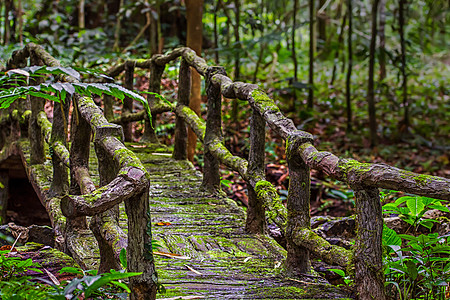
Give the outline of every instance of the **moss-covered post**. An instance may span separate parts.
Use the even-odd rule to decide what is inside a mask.
[[[142,275],[130,278],[131,300],[152,300],[156,299],[158,278],[156,272],[152,250],[152,244],[151,223],[149,207],[149,186],[141,194],[137,196],[125,201],[125,206],[128,219],[128,235],[127,260],[127,267],[129,272],[142,272]]]
[[[67,139],[68,121],[70,102],[70,97],[68,96],[59,103],[54,103],[53,114],[53,119],[50,143],[51,144],[58,142],[67,147]],[[50,152],[52,157],[53,169],[53,177],[49,193],[52,196],[57,196],[62,195],[67,193],[69,189],[69,185],[68,168],[64,164],[62,160],[51,150]]]
[[[181,57],[181,62],[179,72],[179,76],[178,97],[177,106],[183,105],[188,107],[191,87],[191,71],[189,66],[185,59]],[[175,138],[174,145],[173,158],[179,160],[187,160],[187,129],[186,125],[184,121],[181,117],[177,116],[176,119]]]
[[[148,92],[160,94],[161,88],[161,78],[165,69],[165,65],[159,65],[155,63],[155,58],[158,56],[153,56],[150,66],[150,70],[149,87]],[[147,115],[145,117],[145,123],[144,134],[141,140],[147,141],[153,143],[159,143],[155,130],[156,122],[156,114],[152,114],[152,125],[150,122]],[[151,103],[155,103],[154,102],[156,98],[153,94],[148,94],[147,100],[151,108]]]
[[[124,87],[128,89],[129,90],[133,90],[134,74],[134,62],[132,61],[127,61],[125,64],[125,78]],[[133,99],[127,96],[126,95],[123,101],[122,115],[127,115],[132,113],[133,111]],[[132,140],[132,123],[124,123],[123,125],[122,123],[124,136],[126,142],[131,142]]]
[[[6,223],[6,215],[8,202],[9,194],[9,174],[8,170],[0,169],[0,225],[2,225]]]
[[[113,269],[119,270],[121,268],[119,262],[119,252],[114,250],[113,243],[123,243],[126,248],[126,236],[119,227],[119,213],[118,204],[115,207],[103,213],[93,216],[89,226],[93,233],[99,245],[100,257],[99,273],[103,273]],[[123,134],[121,126],[114,124],[106,124],[96,128],[94,143],[95,150],[98,160],[98,168],[100,179],[100,186],[105,186],[115,178],[118,172],[118,166],[102,145],[102,140],[109,136],[113,136],[123,141]],[[107,231],[117,233],[113,235],[104,236]]]
[[[252,115],[250,122],[250,145],[248,172],[249,177],[250,177],[256,181],[265,180],[265,122],[262,116],[254,109]],[[246,231],[250,233],[264,233],[266,228],[264,203],[262,197],[259,197],[251,185],[252,184],[247,183],[249,200],[248,205],[246,223]]]
[[[42,99],[34,96],[30,96],[31,108],[31,114],[29,124],[29,136],[33,138],[30,139],[30,164],[40,164],[44,163],[45,159],[44,141],[44,137],[42,132],[38,124],[37,120],[39,112],[44,110],[45,101]],[[31,51],[30,56],[30,66],[42,66],[43,62],[39,59],[33,51]],[[30,79],[30,85],[37,85],[41,84],[45,78],[37,77]]]
[[[296,231],[300,231],[303,229],[310,229],[310,169],[298,154],[299,147],[304,143],[313,143],[313,138],[311,134],[301,131],[297,131],[288,138],[286,147],[287,149],[287,159],[289,170],[289,186],[287,202],[287,211],[288,217],[286,231],[287,248],[286,269],[288,275],[293,276],[312,272],[309,258],[309,251],[305,248],[298,246],[293,240]]]
[[[386,298],[384,287],[384,275],[382,263],[382,234],[383,224],[381,202],[378,188],[367,187],[356,185],[352,185],[356,198],[357,226],[357,234],[355,246],[354,262],[355,268],[355,280],[357,292],[357,297],[362,300],[369,299],[376,299],[385,300]]]
[[[114,97],[110,95],[104,94],[103,93],[103,98],[104,114],[105,118],[110,122],[111,121],[114,119],[114,111],[113,109]],[[114,81],[110,79],[107,79],[106,82],[113,83]]]
[[[70,160],[70,184],[69,193],[72,195],[79,195],[91,192],[93,191],[88,189],[87,191],[85,187],[81,187],[77,179],[80,169],[85,169],[85,174],[89,167],[90,142],[91,130],[90,126],[86,120],[80,116],[77,103],[77,95],[73,99],[73,112],[71,122],[71,137]],[[72,226],[78,228],[87,229],[86,217],[81,217],[76,220],[71,220],[67,218],[67,223],[66,229]]]
[[[205,79],[206,79],[207,107],[207,114],[206,127],[204,139],[204,161],[203,180],[202,185],[205,190],[209,192],[214,193],[220,190],[219,160],[210,152],[209,147],[214,140],[223,141],[221,125],[222,122],[221,111],[222,96],[220,88],[220,84],[213,82],[212,77],[217,74],[221,74],[226,75],[225,68],[217,66],[208,68]]]

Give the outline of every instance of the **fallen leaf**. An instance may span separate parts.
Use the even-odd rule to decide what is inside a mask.
[[[249,261],[251,258],[252,260],[252,257],[249,257],[245,258],[243,262],[245,263]]]
[[[148,146],[146,145],[130,145],[130,147],[135,148],[145,148]]]
[[[154,225],[159,226],[168,226],[172,224],[169,222],[159,222]]]
[[[153,251],[153,254],[163,256],[170,258],[171,258],[181,259],[188,260],[192,258],[186,256],[172,253],[161,252],[157,251]]]
[[[47,273],[47,274],[51,280],[55,285],[60,285],[60,283],[56,277],[50,272],[45,268],[42,269]]]
[[[198,275],[203,275],[202,273],[196,270],[188,265],[183,265],[192,272]]]

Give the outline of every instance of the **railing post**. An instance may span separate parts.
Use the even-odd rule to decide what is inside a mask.
[[[254,109],[252,115],[250,122],[250,146],[248,171],[248,175],[255,181],[265,180],[265,119]],[[248,193],[248,198],[249,196],[246,223],[246,231],[250,233],[264,233],[266,227],[264,203],[261,198],[258,198],[256,192],[249,183],[247,183]]]
[[[183,105],[185,106],[189,106],[190,95],[191,85],[191,71],[189,66],[185,59],[181,57],[181,62],[179,72],[179,76],[178,97],[177,106]],[[187,129],[186,125],[184,121],[181,117],[177,116],[176,118],[175,137],[174,145],[173,158],[177,160],[187,160]]]
[[[127,61],[125,65],[125,78],[124,87],[130,90],[133,90],[134,74],[134,63],[131,61]],[[133,101],[134,100],[129,97],[127,95],[123,101],[123,105],[122,114],[124,116],[133,112]],[[122,124],[123,128],[124,137],[126,142],[131,142],[132,140],[132,123],[131,122]]]
[[[110,95],[104,94],[103,95],[104,116],[109,122],[114,119],[113,103],[114,97]],[[114,81],[110,79],[106,79],[106,82],[111,83],[115,82]]]
[[[166,65],[162,66],[156,64],[154,60],[157,56],[153,56],[150,66],[150,70],[149,87],[148,91],[154,93],[160,94],[161,90],[161,79]],[[146,114],[145,119],[145,123],[144,134],[141,140],[147,141],[153,143],[159,143],[155,130],[156,118],[156,114],[152,114],[152,122],[151,124]],[[147,100],[150,106],[151,107],[156,98],[154,95],[148,94]]]
[[[220,185],[219,162],[209,151],[209,147],[214,140],[223,141],[221,125],[222,122],[221,111],[222,96],[219,84],[213,82],[212,77],[217,74],[221,74],[226,75],[225,68],[218,66],[216,67],[209,67],[207,71],[206,78],[207,108],[207,114],[206,127],[204,141],[204,165],[202,186],[206,191],[214,193],[220,190]]]
[[[31,114],[29,124],[29,136],[33,138],[30,139],[30,164],[40,164],[44,163],[45,159],[44,141],[44,137],[42,132],[37,122],[37,117],[40,111],[43,111],[45,102],[43,99],[34,96],[30,96],[31,108]],[[33,67],[35,65],[42,66],[43,62],[39,59],[33,51],[30,51],[30,63]],[[30,85],[38,85],[42,83],[45,79],[38,77],[30,80]]]
[[[91,131],[90,126],[86,120],[79,114],[77,96],[74,96],[73,101],[73,111],[71,123],[71,137],[70,160],[70,184],[69,193],[73,195],[79,195],[91,192],[96,188],[92,186],[90,190],[82,190],[76,179],[77,177],[76,173],[83,168],[88,175]],[[66,217],[65,238],[66,248],[74,257],[77,253],[75,248],[79,238],[80,230],[88,230],[86,216],[72,218]],[[78,258],[77,261],[81,261],[83,259]]]
[[[141,194],[125,201],[125,206],[128,219],[128,235],[127,260],[127,267],[130,272],[143,272],[143,275],[130,278],[130,287],[132,291],[130,295],[130,300],[155,299],[157,291],[157,277],[151,245],[152,241],[151,228],[151,223],[149,207],[149,186]]]
[[[289,186],[287,202],[287,209],[288,217],[286,231],[287,248],[286,269],[288,275],[293,276],[303,274],[307,274],[311,272],[311,268],[308,250],[295,244],[293,240],[294,232],[304,229],[310,229],[310,169],[298,154],[298,148],[306,142],[313,143],[313,138],[311,134],[305,132],[297,131],[287,139],[286,153],[289,170]]]
[[[383,224],[381,202],[378,188],[369,187],[365,187],[357,185],[351,185],[356,197],[357,229],[354,258],[355,270],[355,280],[357,292],[357,298],[362,300],[369,299],[375,299],[386,300],[384,285],[384,275],[382,263],[382,234]]]
[[[53,114],[52,132],[51,133],[50,143],[51,145],[59,141],[62,145],[67,146],[67,141],[68,119],[70,103],[70,97],[66,97],[61,103],[54,103]],[[50,196],[57,196],[62,195],[68,192],[69,188],[69,184],[68,169],[63,162],[56,154],[52,153],[53,173],[53,177],[50,189]]]
[[[98,243],[100,252],[100,260],[99,273],[107,272],[111,269],[120,269],[119,258],[119,253],[116,253],[107,239],[118,239],[112,243],[116,244],[116,248],[127,248],[127,237],[126,235],[119,226],[119,208],[117,204],[115,207],[103,213],[93,216],[89,226],[93,233]],[[106,185],[114,179],[118,172],[118,166],[101,144],[102,139],[108,136],[113,136],[122,141],[123,139],[123,132],[121,126],[113,124],[107,124],[102,127],[96,128],[94,144],[97,158],[98,158],[98,168],[100,179],[100,186]],[[108,231],[116,231],[116,236],[105,237],[103,228],[108,228]]]

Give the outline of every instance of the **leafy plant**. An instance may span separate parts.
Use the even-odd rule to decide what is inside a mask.
[[[433,223],[440,222],[432,219],[427,219],[423,218],[425,212],[431,209],[436,209],[445,212],[449,212],[449,209],[441,203],[443,200],[434,199],[426,197],[414,196],[406,196],[398,198],[394,203],[388,203],[383,206],[383,213],[388,214],[398,214],[400,218],[412,226],[416,230],[419,225],[423,226],[431,230]]]
[[[64,102],[67,96],[71,96],[76,93],[87,96],[96,95],[101,96],[104,94],[113,96],[123,101],[126,96],[142,103],[151,121],[151,112],[147,100],[142,96],[114,83],[85,83],[79,82],[81,77],[79,72],[72,68],[68,67],[31,66],[23,69],[13,69],[6,72],[6,75],[0,76],[0,86],[3,86],[0,90],[0,109],[8,108],[16,99],[24,99],[27,95],[31,95],[55,102]],[[33,78],[42,77],[48,74],[58,76],[68,76],[76,80],[76,82],[61,82],[47,81],[39,85],[34,85],[28,86],[29,78]],[[95,72],[89,71],[90,75]]]
[[[328,271],[331,271],[337,274],[343,278],[345,285],[350,286],[352,286],[354,284],[354,280],[352,279],[350,275],[346,275],[345,271],[344,271],[340,269],[328,269]]]
[[[393,203],[383,205],[384,214],[396,213],[415,230],[410,234],[398,234],[393,230],[384,225],[383,232],[383,244],[386,250],[383,260],[385,266],[386,284],[388,292],[393,296],[400,299],[445,299],[445,290],[450,279],[450,234],[441,236],[437,233],[421,234],[415,237],[419,224],[431,230],[433,224],[438,220],[423,219],[424,213],[430,209],[435,209],[448,212],[448,208],[443,205],[440,200],[416,196],[406,196],[398,199]]]

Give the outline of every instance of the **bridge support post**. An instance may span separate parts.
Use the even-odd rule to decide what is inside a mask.
[[[130,90],[133,90],[134,76],[134,63],[131,61],[127,61],[125,65],[125,78],[124,87]],[[123,101],[123,104],[122,115],[125,116],[133,112],[133,101],[134,100],[129,97],[127,95]],[[132,123],[128,122],[130,123],[126,123],[122,124],[124,136],[126,142],[131,142],[132,140]]]
[[[66,147],[67,143],[67,139],[68,121],[70,102],[70,98],[67,96],[63,103],[54,103],[52,130],[51,135],[50,144],[54,144],[55,142],[59,142]],[[49,192],[51,196],[59,196],[64,194],[68,192],[69,188],[68,168],[64,165],[62,160],[55,154],[53,152],[52,156],[53,170],[53,178]]]
[[[358,297],[358,299],[375,299],[386,300],[384,285],[384,275],[382,263],[382,230],[383,226],[382,211],[379,192],[378,188],[357,186],[351,186],[355,193],[356,198],[357,228],[357,234],[355,246],[354,262],[355,266],[355,280]]]
[[[149,87],[148,91],[154,93],[160,94],[161,90],[161,78],[165,68],[165,65],[161,66],[156,64],[154,55],[150,65],[150,70]],[[146,114],[145,119],[145,123],[144,134],[142,138],[145,142],[146,141],[153,143],[159,143],[155,130],[154,130],[156,122],[156,114],[152,114],[152,124]],[[151,108],[152,104],[156,99],[154,95],[148,94],[147,100]]]
[[[188,107],[189,105],[190,94],[191,86],[191,71],[189,66],[187,62],[182,57],[179,73],[178,99],[177,106],[184,105]],[[187,160],[187,128],[183,118],[176,116],[175,138],[173,156],[174,159],[179,160]]]
[[[214,193],[220,191],[220,185],[219,162],[210,151],[209,148],[214,140],[223,141],[221,124],[222,122],[221,111],[222,97],[220,87],[220,85],[212,81],[212,77],[217,74],[221,74],[226,75],[225,69],[222,67],[209,67],[206,76],[207,107],[207,114],[206,127],[204,141],[204,158],[203,187],[206,191]]]
[[[293,240],[294,233],[303,229],[310,229],[310,169],[297,153],[298,148],[304,143],[313,141],[312,135],[302,132],[298,132],[290,136],[287,141],[286,152],[289,170],[289,188],[287,202],[287,207],[288,217],[286,230],[287,248],[286,269],[289,276],[296,276],[302,274],[307,274],[311,272],[311,268],[309,256],[309,250],[296,244]]]
[[[248,172],[249,177],[258,181],[265,180],[265,121],[261,115],[254,109],[252,115],[250,122],[250,146]],[[264,204],[261,198],[258,198],[256,192],[249,182],[247,183],[248,191],[248,198],[249,196],[246,223],[246,231],[250,233],[264,233],[266,226]]]
[[[29,130],[30,142],[30,164],[40,164],[44,163],[45,159],[44,141],[44,137],[39,125],[37,121],[39,112],[44,110],[45,101],[44,100],[34,96],[30,96],[31,110],[31,114],[29,124]],[[41,66],[44,64],[32,50],[30,53],[30,65],[35,66],[33,65]],[[39,77],[34,79],[30,79],[30,85],[38,85],[43,83],[44,79]]]
[[[119,226],[119,207],[117,205],[107,211],[93,216],[90,223],[89,227],[92,231],[98,243],[100,252],[100,259],[99,273],[103,273],[113,269],[118,270],[121,268],[119,262],[119,256],[121,248],[127,248],[127,236]],[[98,159],[98,169],[100,177],[100,186],[105,186],[115,178],[118,172],[118,166],[105,149],[103,142],[106,137],[114,136],[119,140],[123,140],[123,134],[121,126],[113,124],[106,124],[96,128],[94,145],[96,154]],[[108,232],[113,234],[104,235]]]

